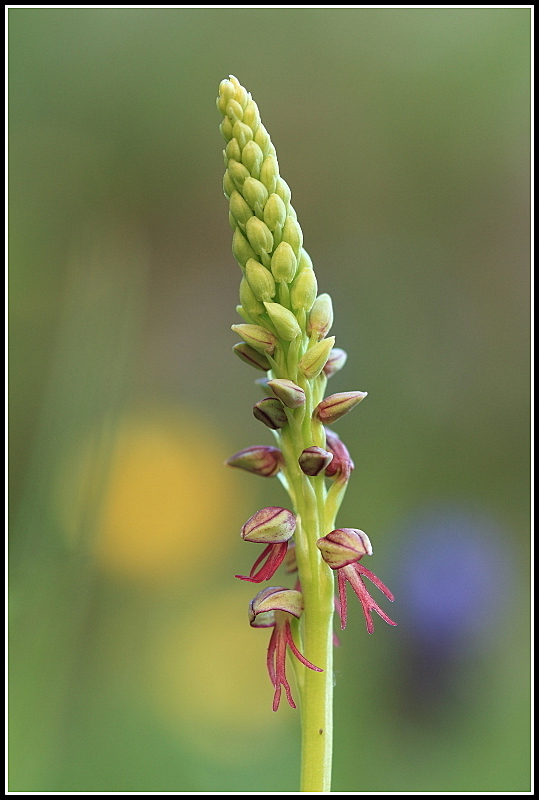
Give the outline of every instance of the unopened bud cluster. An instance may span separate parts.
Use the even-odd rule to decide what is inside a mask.
[[[346,364],[346,351],[334,347],[335,336],[328,336],[333,323],[333,309],[330,294],[320,293],[311,260],[303,245],[303,234],[292,205],[290,188],[280,175],[275,149],[261,119],[256,103],[234,76],[220,83],[217,106],[223,118],[220,128],[225,140],[223,189],[229,204],[229,221],[233,230],[232,251],[242,271],[237,310],[243,321],[231,327],[242,340],[233,347],[236,354],[246,363],[267,375],[257,381],[266,396],[254,404],[253,414],[276,438],[277,446],[260,445],[245,448],[228,459],[227,464],[264,477],[279,476],[291,495],[294,511],[272,506],[258,511],[242,526],[242,540],[266,545],[248,575],[237,575],[244,580],[258,583],[270,579],[282,563],[299,565],[299,580],[294,590],[274,586],[262,590],[250,604],[249,619],[253,627],[274,627],[268,654],[268,667],[275,690],[274,711],[283,685],[290,705],[294,706],[284,671],[284,656],[287,646],[308,669],[322,671],[301,654],[293,641],[292,628],[304,609],[301,564],[306,562],[305,547],[320,569],[341,571],[372,551],[366,535],[351,529],[334,530],[320,539],[317,533],[305,527],[306,509],[301,505],[316,495],[331,501],[335,514],[354,465],[344,444],[329,427],[366,397],[366,392],[354,391],[325,395],[326,381]],[[304,525],[302,538],[294,543],[293,537],[298,525]],[[312,513],[323,515],[319,503]],[[325,478],[332,479],[328,490]]]

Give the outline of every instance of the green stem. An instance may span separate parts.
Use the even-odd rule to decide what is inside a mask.
[[[332,521],[327,513],[324,475],[309,478],[299,469],[298,459],[301,452],[316,441],[325,443],[323,426],[312,418],[312,412],[319,401],[325,382],[303,381],[302,386],[307,394],[304,407],[294,412],[295,419],[290,419],[290,424],[280,431],[280,442],[286,465],[285,472],[297,515],[297,525],[295,534],[297,563],[304,608],[299,627],[302,640],[302,651],[307,659],[324,671],[319,673],[306,668],[298,662],[294,663],[300,695],[302,735],[301,792],[330,792],[332,749],[333,656],[334,577],[332,572],[322,559],[316,543],[319,538],[329,532]]]

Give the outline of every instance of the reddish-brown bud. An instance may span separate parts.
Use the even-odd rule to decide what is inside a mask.
[[[282,428],[287,422],[287,417],[283,405],[280,400],[274,397],[267,397],[254,405],[253,410],[254,417],[271,429],[276,430]]]
[[[305,474],[311,476],[317,476],[329,465],[333,458],[333,454],[317,446],[313,446],[303,450],[298,460],[300,467]]]
[[[263,353],[259,352],[244,342],[236,344],[233,348],[234,352],[244,361],[255,368],[263,371],[267,371],[271,369],[271,365]]]
[[[277,474],[280,468],[282,456],[279,449],[271,446],[253,446],[240,451],[229,458],[225,463],[230,466],[240,468],[252,473],[265,477],[271,477]]]
[[[332,424],[347,413],[363,399],[367,396],[367,392],[354,391],[356,392],[344,392],[331,395],[325,398],[316,408],[314,412],[315,417],[325,424]]]
[[[328,428],[325,428],[326,436],[326,445],[328,449],[333,455],[333,459],[326,469],[326,477],[340,477],[342,480],[347,481],[351,472],[354,468],[354,464],[346,447],[335,432]]]
[[[324,374],[329,378],[341,369],[342,369],[347,359],[347,354],[342,348],[333,348],[323,368]]]

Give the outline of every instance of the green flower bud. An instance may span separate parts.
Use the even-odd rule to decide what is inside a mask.
[[[270,301],[275,294],[276,289],[274,280],[270,272],[264,266],[254,259],[249,259],[246,265],[246,277],[254,296],[259,301]],[[255,313],[263,313],[264,309],[262,305],[262,310]]]
[[[276,157],[270,154],[265,159],[261,167],[260,174],[260,180],[263,182],[267,189],[269,194],[274,193],[276,188],[276,182],[279,175],[278,163]]]
[[[227,142],[232,138],[233,134],[233,127],[228,117],[225,118],[219,127],[223,136]]]
[[[273,236],[267,226],[257,216],[251,216],[246,223],[246,232],[249,242],[257,254],[261,254],[262,252],[269,253],[273,247]]]
[[[271,260],[271,270],[274,277],[277,282],[283,282],[290,283],[293,279],[296,271],[297,261],[293,250],[288,242],[282,241],[276,248]]]
[[[248,141],[253,140],[253,133],[250,127],[244,123],[240,121],[236,121],[232,128],[232,134],[237,140],[241,150],[244,148]]]
[[[232,330],[238,333],[245,342],[256,350],[265,354],[272,355],[278,342],[277,338],[272,333],[261,326],[246,323],[231,326]]]
[[[234,159],[230,159],[228,163],[228,171],[236,186],[241,192],[245,180],[249,177],[249,173],[245,166]]]
[[[233,83],[226,79],[220,82],[219,89],[219,95],[217,99],[217,106],[222,115],[224,116],[226,112],[226,108],[230,99],[234,98],[235,87]]]
[[[241,155],[241,159],[243,163],[247,168],[252,176],[256,178],[259,176],[261,166],[263,162],[264,156],[260,147],[255,141],[250,141],[245,146]]]
[[[271,369],[271,364],[263,354],[255,350],[244,342],[242,342],[235,345],[233,349],[238,357],[255,368],[263,371],[267,371]]]
[[[241,85],[236,77],[232,75],[229,76],[231,82],[234,86],[234,98],[244,109],[250,96],[242,85]]]
[[[225,172],[223,180],[223,189],[225,196],[229,199],[232,193],[232,192],[236,190],[236,186],[227,168]]]
[[[244,541],[269,544],[274,543],[279,543],[288,541],[294,533],[296,526],[296,518],[293,513],[281,507],[268,507],[256,512],[243,526],[241,532],[241,536]]]
[[[238,191],[233,191],[230,197],[230,212],[238,224],[245,225],[249,219],[253,216],[253,212],[242,196]]]
[[[357,392],[351,392],[337,393],[327,397],[316,407],[313,416],[326,425],[330,425],[346,414],[362,400],[367,396],[366,392],[355,391]]]
[[[227,145],[225,152],[228,159],[233,159],[238,162],[242,160],[242,154],[237,140],[233,137]]]
[[[264,306],[251,287],[246,271],[246,276],[241,279],[239,291],[240,303],[249,316],[264,314]]]
[[[300,467],[305,474],[313,477],[319,475],[331,462],[333,458],[333,454],[317,446],[312,446],[303,451],[298,460]]]
[[[258,128],[254,137],[254,141],[258,144],[265,158],[268,154],[270,149],[271,144],[271,140],[269,135],[263,124],[259,124]]]
[[[240,103],[238,103],[235,99],[231,99],[228,104],[226,109],[226,113],[227,117],[231,120],[233,126],[237,120],[241,121],[243,118],[243,109]]]
[[[276,187],[275,191],[279,197],[284,201],[285,207],[288,207],[291,197],[291,192],[289,187],[285,180],[281,176],[277,180]]]
[[[312,347],[304,354],[299,363],[299,368],[303,374],[308,379],[312,379],[319,375],[326,363],[330,352],[335,342],[335,337],[332,336],[319,342]]]
[[[258,108],[256,103],[250,98],[243,113],[243,119],[244,123],[248,125],[254,133],[255,133],[260,123],[260,116]]]
[[[252,177],[247,177],[243,185],[243,196],[253,210],[257,213],[262,214],[264,207],[268,198],[268,193],[266,187],[258,180]],[[247,171],[245,167],[243,168]]]
[[[264,208],[264,221],[272,232],[278,225],[282,226],[284,224],[286,217],[286,207],[279,195],[274,193],[269,196]]]
[[[323,369],[325,375],[329,378],[343,367],[347,359],[347,353],[343,350],[339,348],[333,348]]]
[[[305,403],[305,393],[303,389],[295,384],[291,380],[285,379],[269,379],[267,384],[278,398],[289,408],[296,409]]]
[[[292,341],[296,336],[301,335],[301,329],[296,318],[293,313],[278,303],[274,303],[264,302],[267,311],[277,331],[279,337],[287,341]]]
[[[256,254],[243,234],[238,227],[235,227],[232,243],[232,251],[234,256],[242,268],[245,268],[247,261],[251,258],[256,258]]]
[[[313,271],[313,266],[312,261],[306,250],[302,248],[300,253],[299,262],[299,270],[309,269]]]
[[[317,281],[313,270],[305,269],[298,274],[291,288],[290,297],[293,308],[298,309],[302,308],[308,312],[312,307],[317,294]]]
[[[333,314],[332,301],[329,294],[323,293],[317,298],[310,313],[307,328],[307,332],[316,334],[320,340],[327,334],[333,322]]]
[[[285,426],[288,420],[281,401],[274,397],[267,397],[254,405],[253,410],[253,415],[271,429],[276,430]]]
[[[301,229],[298,222],[289,212],[289,214],[284,225],[282,233],[282,240],[289,243],[297,257],[299,256],[303,241],[303,237]]]
[[[344,528],[334,530],[317,541],[317,547],[321,552],[324,559],[331,569],[340,569],[352,563],[356,562],[365,555],[372,555],[372,547],[368,537],[363,531],[356,529]]]
[[[299,618],[303,610],[303,601],[301,593],[299,591],[287,589],[283,587],[267,587],[261,590],[251,602],[249,608],[249,620],[252,627],[272,627],[275,623],[275,611],[283,611]]]

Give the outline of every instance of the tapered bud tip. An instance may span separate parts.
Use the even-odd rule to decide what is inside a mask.
[[[293,341],[302,332],[297,320],[293,313],[288,309],[278,303],[270,302],[264,302],[266,310],[280,338],[286,341]]]
[[[326,292],[317,297],[310,312],[307,330],[309,333],[314,334],[320,339],[324,338],[333,323],[333,310],[331,297]]]
[[[343,528],[334,530],[317,541],[317,546],[321,552],[324,559],[331,569],[339,569],[349,564],[357,561],[365,555],[372,555],[372,547],[368,536],[362,531],[358,529]]]
[[[317,446],[312,446],[303,451],[298,460],[300,467],[305,474],[311,476],[317,476],[329,465],[333,458],[333,454]]]
[[[347,354],[342,348],[333,348],[323,369],[324,373],[328,378],[335,374],[338,371],[342,369],[346,362],[347,358]]]
[[[288,420],[282,403],[277,397],[268,397],[255,404],[253,408],[253,415],[271,429],[276,430],[285,426]]]
[[[272,379],[268,381],[268,385],[279,399],[289,408],[297,408],[305,403],[305,393],[303,389],[288,379]]]
[[[289,283],[293,280],[297,266],[297,260],[294,252],[290,244],[282,240],[275,250],[271,260],[271,271],[276,281]]]
[[[313,270],[303,269],[296,278],[291,289],[290,296],[293,307],[297,309],[303,308],[305,311],[309,311],[312,307],[316,297],[317,289],[317,281]]]
[[[264,477],[273,477],[280,470],[282,456],[279,449],[271,446],[253,446],[240,451],[229,458],[225,463],[229,466],[239,468]]]
[[[246,323],[244,324],[231,325],[232,330],[239,334],[248,345],[258,351],[271,356],[275,350],[277,339],[271,332],[258,325]]]
[[[266,587],[257,594],[250,603],[249,608],[249,620],[252,627],[271,627],[275,622],[275,612],[282,611],[299,618],[303,610],[303,601],[301,593],[299,591],[287,589],[284,587]]]
[[[317,377],[323,369],[327,361],[335,341],[335,337],[333,336],[316,343],[304,354],[299,363],[299,367],[304,376],[309,379]]]
[[[296,519],[293,513],[286,509],[279,507],[266,507],[255,513],[243,526],[241,532],[241,536],[245,541],[270,544],[271,543],[279,543],[288,541],[294,533],[296,526]]]
[[[272,252],[273,244],[273,235],[265,223],[255,216],[250,216],[246,221],[246,233],[250,244],[257,254]]]
[[[255,368],[263,371],[267,371],[271,369],[271,365],[263,353],[261,353],[248,345],[244,342],[240,342],[233,347],[234,352],[244,361]]]
[[[325,424],[331,424],[347,413],[359,403],[363,399],[367,396],[367,392],[354,391],[356,392],[346,392],[333,394],[324,399],[316,408],[314,412],[315,417]]]

